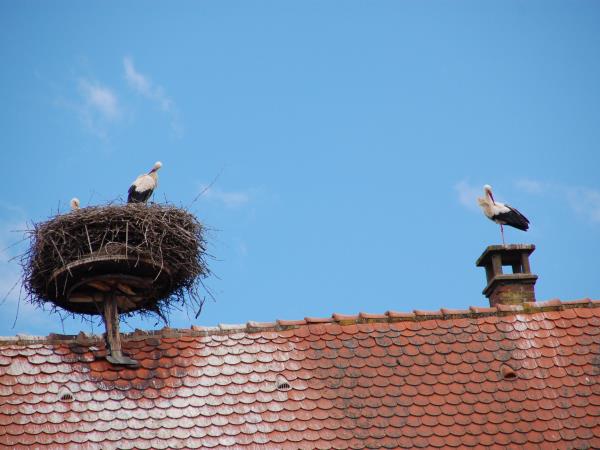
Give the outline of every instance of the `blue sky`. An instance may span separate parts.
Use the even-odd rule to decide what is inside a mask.
[[[0,2],[0,124],[2,191],[0,195],[0,288],[6,293],[19,278],[19,267],[8,259],[21,252],[19,231],[66,208],[70,198],[77,195],[84,205],[123,199],[132,180],[159,159],[164,163],[156,198],[185,206],[220,172],[217,183],[189,208],[212,230],[209,237],[214,275],[206,282],[216,295],[196,321],[183,312],[171,316],[172,327],[286,319],[368,311],[456,308],[488,304],[481,292],[486,280],[473,263],[487,245],[500,242],[499,228],[482,216],[474,200],[486,182],[494,186],[496,198],[519,208],[533,222],[529,233],[509,229],[507,241],[537,244],[531,266],[538,275],[537,300],[600,297],[597,256],[600,252],[600,4],[590,1],[431,1],[318,1],[90,2]],[[17,324],[12,328],[18,304],[18,286],[0,307],[0,335],[90,331],[90,326],[77,320],[62,321],[21,301]],[[131,320],[121,328],[154,328],[155,321]]]

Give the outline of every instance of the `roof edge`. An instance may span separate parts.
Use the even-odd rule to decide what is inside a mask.
[[[443,320],[462,318],[473,318],[489,316],[503,316],[580,308],[600,308],[600,300],[593,300],[588,298],[578,300],[564,301],[557,299],[540,302],[527,302],[516,305],[505,305],[499,304],[494,307],[486,307],[472,306],[467,309],[451,309],[443,308],[431,311],[417,310],[410,312],[387,311],[383,314],[361,313],[354,315],[349,315],[334,313],[330,318],[320,318],[306,317],[302,320],[278,320],[274,322],[260,322],[250,321],[245,324],[220,324],[216,326],[203,326],[193,325],[189,328],[180,329],[167,327],[157,330],[143,330],[137,329],[131,333],[123,333],[123,338],[130,340],[143,339],[155,336],[170,337],[220,335],[242,333],[256,333],[268,331],[282,331],[307,326],[334,323],[341,325],[399,322],[406,321]],[[92,341],[102,339],[103,335],[92,335],[82,332],[77,335],[68,335],[51,333],[47,336],[33,336],[19,333],[15,336],[0,336],[0,346],[5,345],[48,344],[71,342],[83,344],[88,344]]]

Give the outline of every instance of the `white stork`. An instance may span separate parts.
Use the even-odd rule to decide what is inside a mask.
[[[157,172],[162,166],[162,162],[156,162],[149,173],[138,176],[134,182],[133,182],[128,191],[128,196],[127,203],[143,203],[147,202],[158,184],[158,177]]]
[[[495,201],[493,195],[491,185],[486,185],[483,187],[484,193],[484,198],[478,198],[478,202],[484,213],[489,219],[500,225],[503,245],[505,243],[504,239],[503,226],[508,225],[523,231],[527,231],[529,227],[529,220],[521,213],[517,209],[505,204]]]
[[[76,210],[80,209],[80,203],[79,199],[74,197],[70,201],[70,205],[72,210]]]

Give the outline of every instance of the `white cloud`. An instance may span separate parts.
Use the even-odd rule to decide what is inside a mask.
[[[96,82],[91,82],[84,79],[79,79],[79,90],[84,99],[85,105],[98,113],[104,118],[110,120],[116,120],[120,115],[120,109],[118,103],[117,97],[113,91],[107,87],[103,86]]]
[[[515,182],[516,187],[530,194],[550,196],[559,201],[566,202],[571,209],[577,214],[583,217],[591,223],[600,224],[600,190],[582,186],[573,186],[557,183],[549,183],[536,180],[525,179]]]
[[[241,206],[249,202],[251,197],[249,193],[241,191],[233,192],[227,192],[216,188],[203,186],[200,190],[202,193],[201,197],[208,200],[220,202],[227,207],[233,208]]]
[[[600,191],[598,190],[584,187],[563,187],[565,195],[569,204],[574,211],[585,218],[589,221],[596,224],[600,224]]]
[[[131,58],[125,57],[123,60],[125,74],[125,78],[131,88],[144,97],[156,103],[163,112],[168,113],[171,117],[171,125],[174,132],[180,138],[183,132],[183,128],[179,119],[179,113],[172,99],[167,95],[162,87],[153,83],[148,76],[137,71]]]
[[[455,185],[454,188],[458,195],[458,200],[460,204],[468,209],[474,210],[478,210],[477,197],[481,195],[482,189],[480,186],[476,186],[469,184],[466,180],[462,180]]]
[[[79,99],[73,100],[62,97],[58,97],[55,102],[56,105],[71,111],[76,115],[87,131],[103,139],[108,137],[108,126],[122,120],[123,114],[118,97],[114,91],[108,87],[96,81],[82,78],[77,81],[77,91],[79,95]]]
[[[151,83],[141,74],[136,71],[131,59],[125,56],[124,61],[125,75],[126,79],[132,87],[140,93],[144,95],[151,95]]]
[[[519,179],[515,184],[517,188],[528,193],[533,194],[540,194],[547,189],[547,185],[539,181],[528,179]]]

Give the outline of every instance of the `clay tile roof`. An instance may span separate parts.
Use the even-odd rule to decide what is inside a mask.
[[[105,345],[100,337],[53,335],[44,338],[22,335],[0,339],[0,447],[15,449],[275,448],[279,449],[452,448],[600,448],[600,302],[587,299],[575,302],[551,301],[508,307],[470,309],[351,315],[335,314],[330,318],[198,327],[132,333],[123,337],[124,352],[139,362],[138,368],[119,368],[107,363]]]
[[[356,322],[359,317],[358,315],[346,315],[337,313],[333,313],[332,318],[337,322]]]

